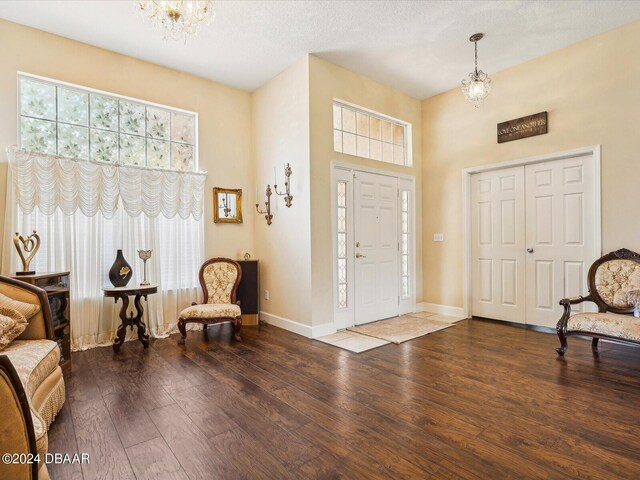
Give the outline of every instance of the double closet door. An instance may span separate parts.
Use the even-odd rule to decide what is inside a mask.
[[[502,169],[475,174],[471,176],[472,242],[471,314],[476,316],[527,324],[554,327],[562,314],[559,302],[564,297],[586,294],[586,274],[595,257],[596,226],[595,215],[597,211],[594,184],[594,164],[590,155],[560,160]]]

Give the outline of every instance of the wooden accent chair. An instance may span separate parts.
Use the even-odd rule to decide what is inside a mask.
[[[559,302],[564,308],[564,312],[556,327],[561,346],[555,350],[562,357],[567,351],[567,336],[579,335],[592,337],[592,351],[598,354],[598,342],[600,338],[610,339],[625,343],[640,344],[640,319],[633,316],[634,307],[632,299],[638,296],[640,288],[640,255],[627,249],[621,249],[603,256],[592,265],[588,273],[588,283],[589,295],[564,299]],[[572,314],[570,307],[586,301],[594,302],[598,308],[598,312],[588,312]]]
[[[234,324],[234,338],[241,342],[240,331],[242,324],[240,302],[236,302],[236,292],[242,276],[242,271],[238,262],[227,258],[214,258],[205,262],[200,269],[199,278],[204,297],[203,304],[193,303],[191,307],[184,309],[179,316],[178,326],[181,336],[178,344],[184,344],[186,337],[186,323],[202,323],[206,331],[207,325],[230,321]]]
[[[29,402],[17,372],[8,357],[0,354],[0,406],[0,450],[1,454],[20,454],[28,456],[35,460],[38,453]],[[41,461],[42,469],[42,475],[38,477],[39,462],[33,461],[32,463],[18,462],[14,464],[0,463],[0,478],[13,479],[43,479],[48,477],[45,463]]]

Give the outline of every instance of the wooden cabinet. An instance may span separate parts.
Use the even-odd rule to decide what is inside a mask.
[[[69,272],[55,272],[51,273],[43,273],[31,275],[18,275],[12,277],[14,278],[39,287],[46,291],[49,301],[52,317],[52,324],[54,336],[54,340],[58,343],[61,353],[60,365],[65,366],[70,360],[71,354],[70,335],[69,274]]]
[[[240,305],[242,312],[242,317],[243,325],[257,325],[259,320],[259,301],[260,297],[259,280],[259,262],[256,260],[238,261],[242,269],[242,277],[236,293],[236,299],[240,301]]]

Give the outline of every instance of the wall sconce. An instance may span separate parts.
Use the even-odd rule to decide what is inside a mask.
[[[266,208],[266,211],[261,211],[259,208],[259,203],[255,204],[257,212],[260,214],[264,214],[266,219],[267,225],[271,225],[273,216],[270,211],[271,202],[270,198],[272,194],[272,191],[270,185],[267,185],[266,192],[266,200],[265,204]],[[256,191],[256,202],[258,202],[258,191]]]
[[[290,208],[292,204],[293,197],[290,193],[290,177],[292,173],[292,170],[288,162],[285,166],[285,192],[281,193],[277,191],[277,186],[274,182],[274,189],[276,194],[280,196],[284,196],[285,203],[288,208]],[[274,177],[275,175],[275,168],[274,170]],[[275,180],[277,183],[277,176]]]

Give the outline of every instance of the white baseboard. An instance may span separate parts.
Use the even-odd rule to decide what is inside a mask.
[[[278,327],[309,338],[315,338],[331,334],[337,331],[334,323],[330,323],[314,326],[307,325],[288,319],[262,311],[260,313],[260,320]]]
[[[416,308],[420,311],[428,312],[442,315],[446,315],[460,317],[464,317],[464,309],[461,307],[456,307],[445,305],[435,304],[423,302],[417,304]]]

